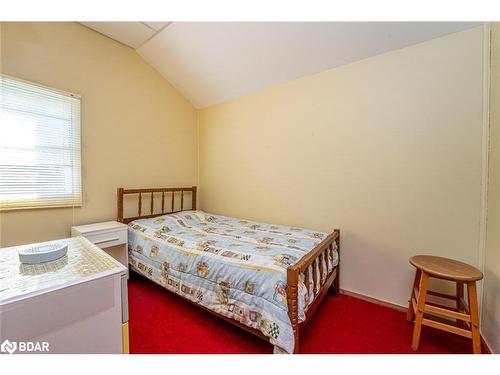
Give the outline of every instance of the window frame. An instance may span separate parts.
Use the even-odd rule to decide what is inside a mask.
[[[79,165],[76,169],[72,169],[73,174],[76,170],[78,174],[78,188],[73,190],[71,196],[68,196],[67,200],[72,202],[57,204],[55,199],[50,205],[50,199],[46,198],[25,199],[16,201],[11,201],[5,206],[0,196],[0,212],[26,210],[49,209],[83,207],[82,161],[81,116],[82,110],[81,95],[78,93],[74,93],[27,80],[4,73],[0,73],[0,120],[3,116],[4,111],[3,107],[4,83],[4,78],[15,81],[41,89],[55,94],[72,98],[78,100],[78,121],[71,121],[72,129],[77,131],[78,142],[72,142],[72,162],[78,159]],[[61,198],[60,201],[62,202],[67,198]],[[30,201],[34,204],[27,205]],[[36,202],[41,202],[37,206]],[[47,204],[43,204],[45,200]]]

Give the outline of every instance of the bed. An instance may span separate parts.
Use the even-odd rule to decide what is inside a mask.
[[[217,215],[196,209],[196,199],[197,187],[187,188],[164,188],[130,189],[118,188],[117,211],[117,221],[128,224],[129,264],[131,269],[206,310],[272,343],[276,353],[299,353],[299,335],[329,290],[339,293],[339,249],[340,231],[336,230],[329,234],[300,228],[269,224]],[[125,197],[137,196],[137,215],[124,217]],[[149,211],[143,214],[143,200],[149,200]]]

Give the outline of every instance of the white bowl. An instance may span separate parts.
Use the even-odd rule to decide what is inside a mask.
[[[21,249],[18,253],[21,263],[26,264],[35,264],[48,262],[56,260],[63,257],[67,254],[68,244],[66,243],[54,243],[50,244],[42,245]]]

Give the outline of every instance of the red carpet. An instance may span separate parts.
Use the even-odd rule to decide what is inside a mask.
[[[135,273],[131,272],[129,284],[129,309],[130,353],[198,354],[203,353],[220,354],[273,353],[272,345],[208,313]],[[301,337],[300,353],[363,354],[381,354],[414,353],[410,348],[413,325],[407,322],[404,313],[388,308],[344,295],[339,296],[329,295],[324,300]],[[438,353],[442,354],[459,353],[471,353],[470,340],[423,326],[419,353]]]

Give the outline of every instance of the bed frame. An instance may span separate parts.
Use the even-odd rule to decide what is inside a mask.
[[[340,231],[336,229],[318,245],[295,264],[287,268],[287,291],[288,311],[294,334],[294,353],[299,353],[299,338],[304,328],[329,290],[333,290],[336,294],[340,294],[339,278],[340,252]],[[156,217],[167,214],[196,209],[197,186],[192,187],[166,188],[117,189],[117,221],[127,224],[133,220]],[[311,283],[316,296],[313,302],[306,311],[306,319],[299,323],[298,314],[298,283],[301,272],[305,274],[305,284],[309,291]],[[310,276],[309,267],[319,261],[320,273],[323,274],[323,261],[328,255],[333,256],[333,243],[336,243],[339,256],[339,264],[335,267],[322,279],[318,280],[315,271]],[[195,305],[269,342],[268,337],[258,330],[247,326],[237,321],[219,314],[200,305]],[[124,195],[138,195],[137,216],[124,217]],[[150,196],[149,213],[143,214],[142,205],[142,196]],[[161,212],[155,212],[154,199],[161,194]],[[185,209],[185,193],[191,196],[191,205]],[[175,210],[175,201],[180,195],[180,209]],[[169,202],[170,208],[166,208]]]

